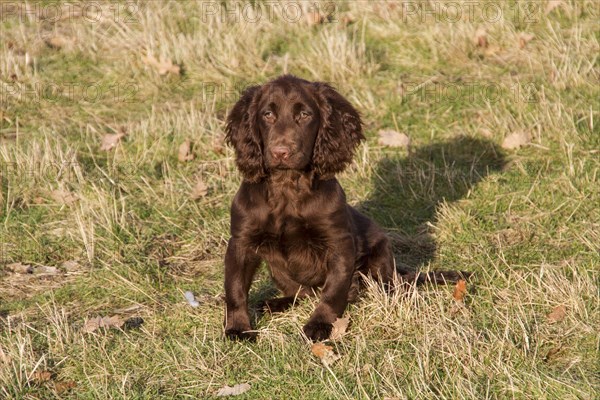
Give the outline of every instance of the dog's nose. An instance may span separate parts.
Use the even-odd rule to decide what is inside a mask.
[[[288,147],[283,146],[275,146],[277,147],[273,147],[271,151],[274,158],[280,160],[284,160],[288,158],[290,152]]]

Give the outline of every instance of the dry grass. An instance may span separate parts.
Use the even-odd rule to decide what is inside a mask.
[[[593,399],[600,392],[600,349],[599,246],[600,241],[599,6],[593,1],[446,2],[436,1],[315,3],[325,21],[314,25],[313,2],[228,3],[228,14],[219,2],[171,1],[79,3],[35,1],[0,3],[0,215],[0,399],[87,398],[211,398],[222,386],[248,382],[253,388],[239,398],[540,399]],[[243,87],[284,73],[294,73],[312,80],[329,80],[362,111],[368,139],[350,169],[339,177],[351,202],[384,225],[393,237],[398,264],[412,268],[468,270],[474,272],[464,304],[456,304],[449,287],[419,287],[389,297],[373,284],[348,312],[351,322],[347,335],[332,344],[341,359],[328,368],[320,364],[301,337],[301,328],[315,304],[308,301],[279,316],[255,316],[259,337],[256,344],[224,342],[222,335],[222,256],[228,235],[228,206],[239,182],[230,150],[222,147],[223,119]],[[143,317],[141,328],[84,332],[85,319],[97,316]],[[378,129],[396,129],[412,137],[410,150],[388,149],[377,144]],[[57,267],[58,273],[17,274],[7,267],[13,263]],[[531,143],[517,150],[502,150],[503,139],[514,132],[528,134]],[[254,303],[274,290],[263,270],[251,295]],[[193,143],[194,160],[178,162],[178,146],[187,139]],[[103,136],[127,133],[110,152],[99,149]],[[191,193],[199,178],[207,185],[207,195],[194,200]],[[179,70],[162,75],[148,56]],[[190,308],[182,294],[192,289],[201,305]],[[476,44],[477,29],[487,31],[487,47]],[[564,307],[564,318],[556,321],[547,316],[558,307]],[[524,34],[535,35],[527,44],[519,43]]]

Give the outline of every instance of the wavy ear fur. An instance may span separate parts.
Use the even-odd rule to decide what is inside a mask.
[[[362,122],[358,111],[330,85],[325,83],[314,83],[315,96],[319,104],[319,110],[321,118],[321,123],[313,152],[313,169],[324,179],[329,179],[339,172],[343,171],[352,160],[356,148],[365,137],[362,132]]]
[[[257,116],[257,107],[260,96],[260,86],[253,86],[246,89],[227,117],[226,132],[225,141],[234,148],[236,156],[236,165],[246,180],[252,182],[258,182],[266,175],[265,170],[263,154],[262,143],[256,120]]]

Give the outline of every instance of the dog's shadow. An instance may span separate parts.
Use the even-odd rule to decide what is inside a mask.
[[[489,140],[462,136],[449,140],[410,149],[408,156],[389,151],[377,164],[373,174],[373,193],[367,200],[357,205],[357,209],[373,219],[386,230],[391,239],[398,271],[408,272],[420,270],[436,257],[437,245],[430,232],[432,225],[436,223],[439,206],[443,203],[451,203],[464,198],[475,185],[489,175],[501,171],[506,163],[504,154],[498,146]]]

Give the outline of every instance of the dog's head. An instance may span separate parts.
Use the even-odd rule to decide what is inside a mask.
[[[235,148],[237,166],[246,180],[256,183],[276,169],[287,169],[305,171],[314,170],[322,179],[326,179],[343,170],[352,159],[355,149],[364,138],[360,116],[353,106],[332,87],[325,83],[311,82],[289,75],[285,75],[260,86],[254,86],[246,89],[228,116],[226,130],[226,141]]]

